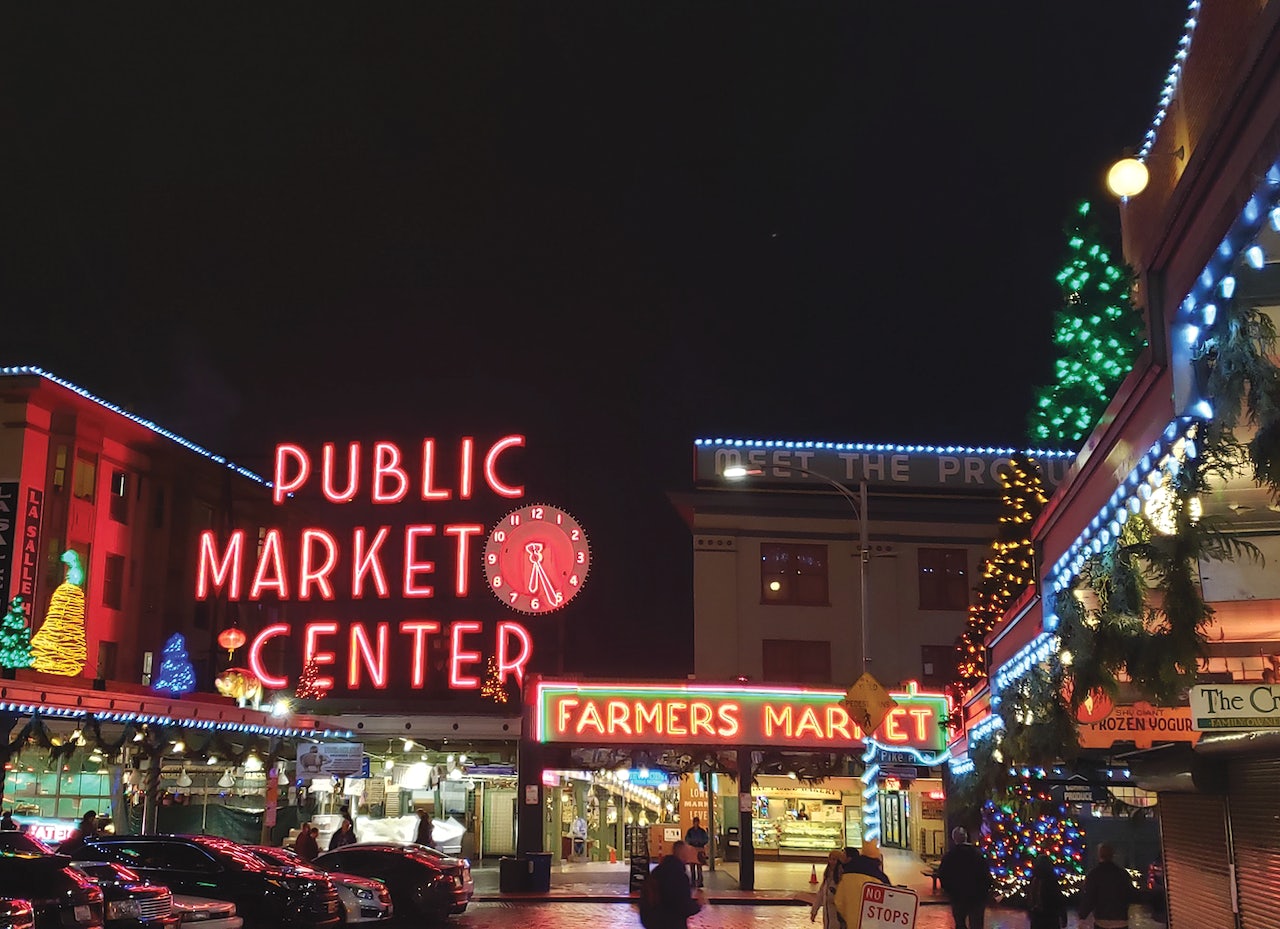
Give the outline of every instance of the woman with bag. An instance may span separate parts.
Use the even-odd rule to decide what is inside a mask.
[[[1034,862],[1032,879],[1029,886],[1027,899],[1030,919],[1030,929],[1064,929],[1067,923],[1067,904],[1051,860],[1047,855],[1042,855]]]
[[[845,857],[842,850],[837,849],[830,852],[828,856],[828,863],[823,873],[816,897],[811,909],[811,922],[815,922],[819,911],[823,916],[823,929],[840,929],[840,922],[835,903],[836,889],[842,874]]]

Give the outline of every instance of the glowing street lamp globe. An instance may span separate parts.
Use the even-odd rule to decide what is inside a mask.
[[[1117,197],[1126,198],[1135,196],[1145,190],[1149,180],[1148,168],[1138,159],[1130,157],[1119,160],[1109,169],[1106,179],[1106,184],[1110,192]]]

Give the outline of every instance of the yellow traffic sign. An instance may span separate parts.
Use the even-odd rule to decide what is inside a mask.
[[[849,689],[841,704],[846,708],[854,722],[860,727],[865,735],[869,736],[880,726],[888,712],[899,705],[870,673],[864,673]]]

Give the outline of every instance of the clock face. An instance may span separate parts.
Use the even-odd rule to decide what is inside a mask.
[[[573,517],[553,506],[534,504],[514,510],[489,532],[484,552],[484,566],[489,587],[498,599],[513,609],[525,613],[535,614],[551,612],[562,607],[575,596],[585,581],[590,565],[590,551],[585,533]]]

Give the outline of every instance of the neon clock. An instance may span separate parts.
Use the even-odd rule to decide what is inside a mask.
[[[556,507],[543,504],[533,504],[516,509],[499,522],[489,533],[484,552],[484,565],[489,588],[499,600],[516,611],[531,614],[547,613],[565,606],[583,586],[590,566],[590,552],[586,534],[574,518]]]

